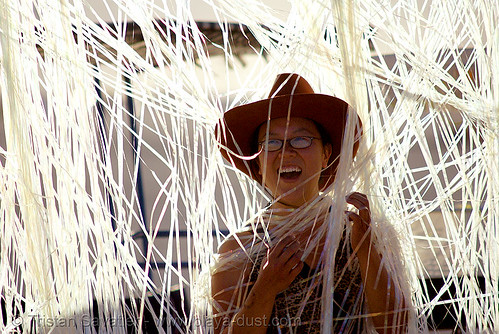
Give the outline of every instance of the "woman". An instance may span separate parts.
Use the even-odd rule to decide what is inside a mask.
[[[405,331],[407,315],[403,298],[387,271],[381,264],[381,258],[371,241],[370,227],[371,217],[367,196],[359,193],[350,193],[346,198],[346,202],[356,208],[358,212],[347,211],[344,215],[352,224],[339,224],[332,216],[337,209],[325,189],[333,185],[344,138],[348,106],[344,101],[327,95],[315,94],[306,80],[295,74],[282,74],[277,77],[268,99],[234,108],[224,115],[225,127],[218,127],[216,131],[221,134],[222,154],[238,168],[263,184],[274,199],[264,213],[249,223],[247,229],[227,239],[220,247],[218,264],[212,274],[212,290],[215,333],[320,333],[323,321],[330,321],[334,332],[351,333],[361,332],[369,322],[380,332],[394,333]],[[350,140],[354,156],[358,147],[358,140]],[[355,134],[358,139],[360,132],[360,119]],[[338,230],[329,228],[334,221]],[[328,258],[333,249],[335,255]]]

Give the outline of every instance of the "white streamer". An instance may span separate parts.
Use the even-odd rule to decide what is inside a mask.
[[[52,2],[2,0],[0,4],[0,80],[4,132],[0,134],[0,297],[6,316],[0,315],[0,331],[67,331],[125,332],[124,319],[143,331],[164,323],[164,331],[209,332],[211,308],[209,273],[225,235],[235,235],[247,221],[257,221],[269,199],[261,187],[224,162],[218,151],[214,128],[227,108],[264,98],[277,73],[296,72],[308,79],[316,91],[345,99],[362,117],[364,136],[353,167],[340,163],[337,182],[331,192],[336,207],[326,231],[330,253],[325,268],[334,271],[334,252],[340,239],[332,227],[340,226],[345,193],[355,189],[368,194],[374,215],[372,230],[385,265],[409,300],[407,306],[414,312],[409,332],[430,332],[437,322],[430,314],[443,305],[457,315],[456,327],[465,332],[499,332],[499,171],[499,6],[491,0],[416,1],[410,0],[319,1],[293,0],[287,18],[255,0],[206,1],[216,17],[221,33],[219,40],[210,40],[194,20],[194,5],[184,1],[103,1],[107,14],[88,1]],[[229,20],[246,25],[264,50],[253,44],[244,55],[233,45]],[[323,331],[331,329],[330,302],[324,301]],[[441,278],[444,284],[433,292],[427,278]],[[142,34],[141,42],[132,45],[127,38]],[[145,183],[143,199],[139,192],[139,176]],[[176,292],[183,306],[172,305]],[[325,287],[335,286],[331,278],[324,280]],[[134,111],[127,103],[127,98],[133,99]],[[345,142],[353,143],[352,134]]]

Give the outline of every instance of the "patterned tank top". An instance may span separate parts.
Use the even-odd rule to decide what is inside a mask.
[[[315,269],[305,264],[301,271],[287,289],[277,294],[267,333],[321,333],[321,321],[323,286],[323,276],[320,268]],[[333,307],[333,333],[361,333],[364,327],[361,316],[363,308],[363,290],[359,264],[357,258],[353,253],[349,242],[345,242],[345,238],[342,238],[336,256],[334,276]],[[253,268],[260,268],[265,254],[260,254],[257,258]],[[258,278],[258,270],[253,270],[249,278],[253,282]]]

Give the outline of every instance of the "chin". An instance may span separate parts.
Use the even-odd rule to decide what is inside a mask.
[[[296,206],[300,206],[306,202],[306,200],[303,193],[301,191],[299,194],[295,192],[292,193],[280,199],[279,202],[289,205]],[[283,194],[292,189],[288,189],[281,192],[279,193]]]
[[[319,192],[319,187],[314,187],[309,183],[297,182],[295,183],[280,184],[277,188],[277,191],[280,195],[295,189],[292,194],[291,192],[288,197],[293,197],[300,198],[305,201],[307,198],[316,196]],[[318,180],[317,183],[318,185]]]

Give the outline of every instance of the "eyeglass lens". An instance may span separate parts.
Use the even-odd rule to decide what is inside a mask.
[[[298,149],[302,149],[311,146],[311,145],[313,138],[311,137],[303,137],[299,136],[301,137],[295,137],[287,141],[292,148]],[[271,152],[276,151],[282,148],[284,141],[285,140],[275,139],[270,139],[272,140],[265,141],[261,143],[264,149],[265,150]]]

